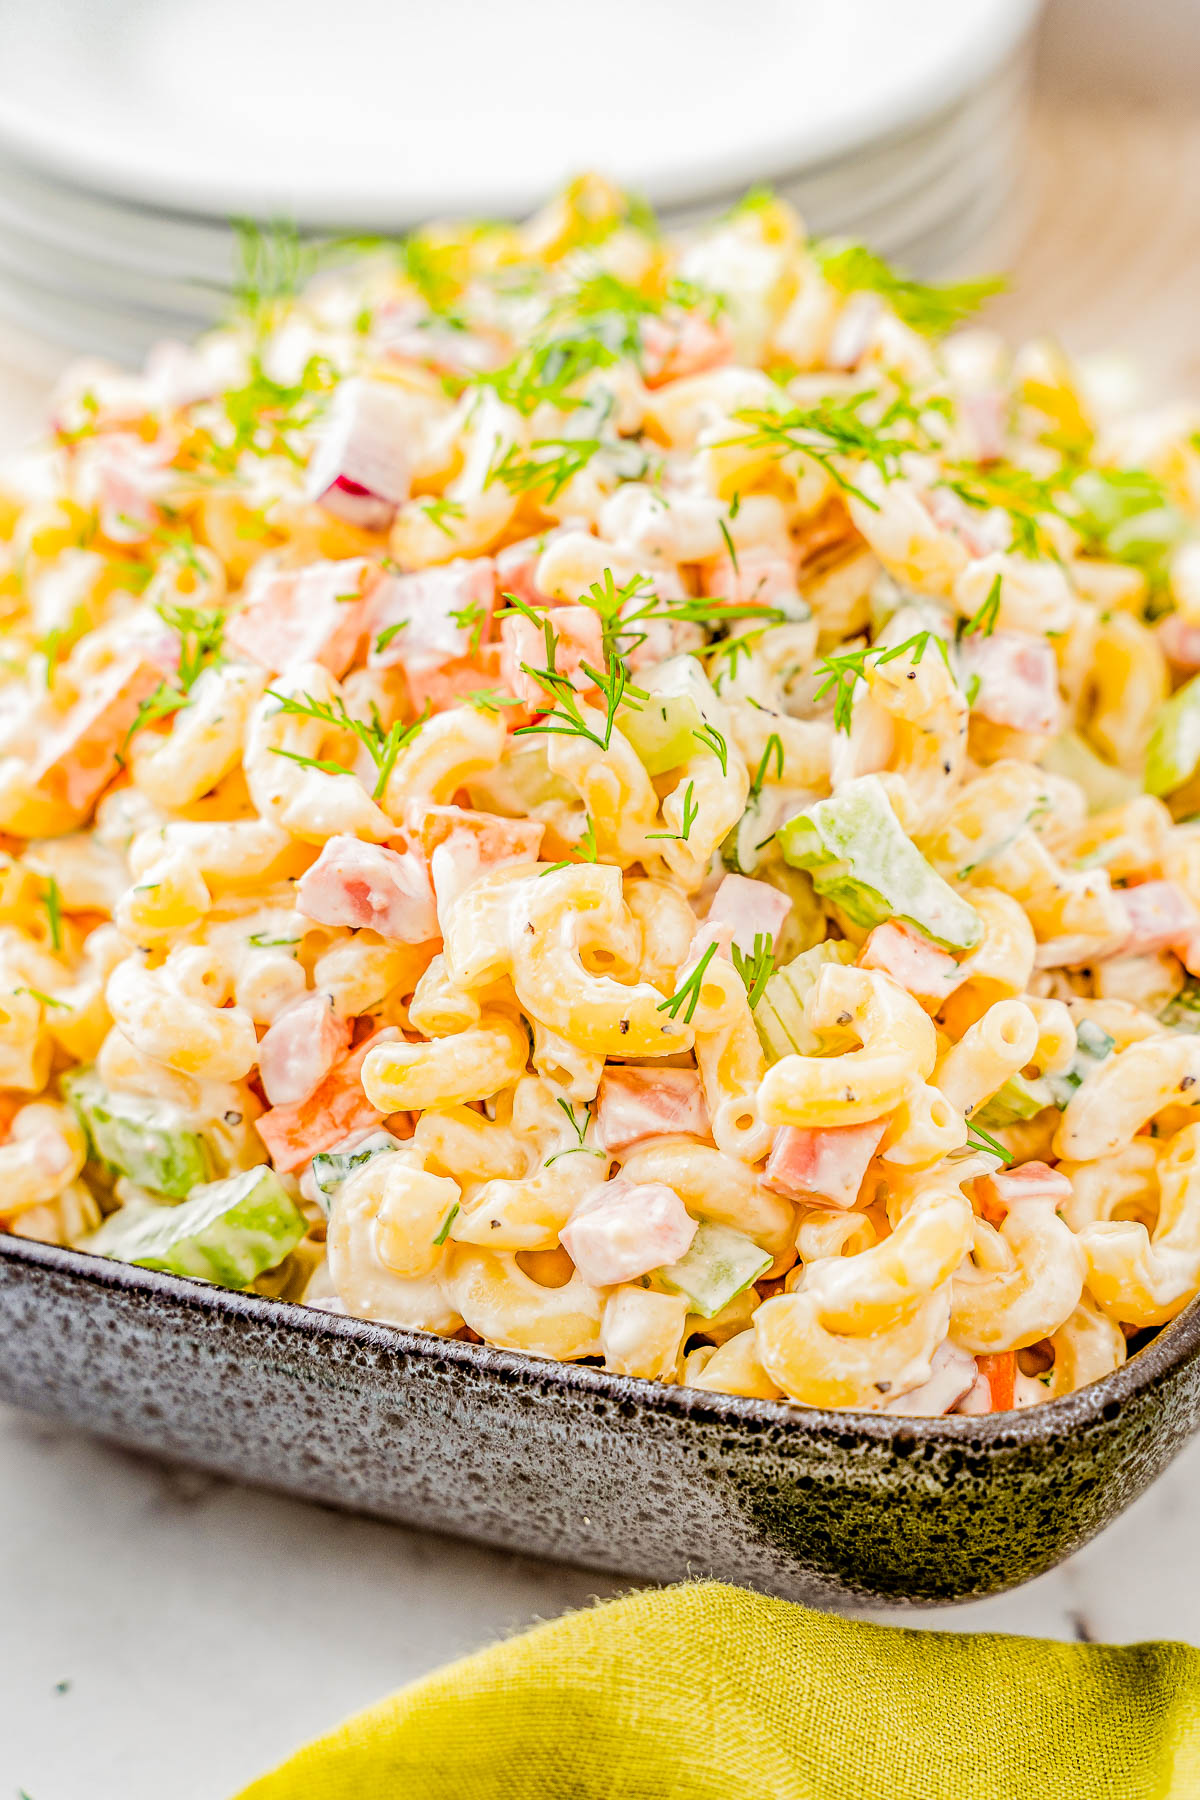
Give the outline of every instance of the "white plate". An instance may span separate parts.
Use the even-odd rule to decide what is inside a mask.
[[[40,0],[2,0],[0,145],[61,179],[157,206],[211,214],[286,215],[313,226],[402,227],[436,212],[519,211],[580,167],[599,167],[644,190],[658,204],[689,203],[781,170],[834,159],[951,105],[1010,56],[1037,16],[1038,0],[746,0],[735,8],[720,0],[513,0],[336,0]]]
[[[0,153],[0,243],[25,264],[28,273],[71,288],[95,279],[111,294],[123,288],[153,305],[161,288],[228,288],[232,263],[232,232],[226,223],[155,212],[62,184]],[[794,179],[785,171],[772,172],[778,183],[800,207],[814,232],[869,236],[884,228],[890,244],[904,244],[906,209],[916,200],[924,210],[948,181],[960,189],[967,171],[1008,150],[1025,109],[1024,71],[1012,65],[958,107],[942,112],[937,120]],[[161,296],[167,305],[179,305],[179,294]]]

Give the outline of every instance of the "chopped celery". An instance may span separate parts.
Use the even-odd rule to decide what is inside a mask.
[[[1086,1018],[1076,1029],[1076,1052],[1070,1067],[1063,1073],[1045,1077],[1045,1084],[1050,1090],[1054,1104],[1064,1110],[1072,1096],[1095,1067],[1109,1055],[1115,1046],[1115,1039],[1101,1027]],[[1200,1031],[1200,1015],[1198,1015],[1195,1030]]]
[[[312,1182],[321,1208],[328,1215],[334,1197],[349,1177],[378,1157],[401,1149],[401,1141],[386,1129],[371,1133],[349,1149],[323,1151],[313,1157],[311,1165]]]
[[[1162,1010],[1159,1015],[1160,1022],[1172,1029],[1191,1034],[1200,1034],[1200,982],[1190,977],[1180,991]]]
[[[1120,806],[1141,793],[1142,787],[1137,778],[1109,764],[1082,738],[1074,732],[1065,732],[1051,744],[1040,759],[1041,766],[1050,773],[1071,779],[1083,790],[1090,814],[1101,812]]]
[[[493,768],[473,776],[467,784],[471,805],[512,818],[539,816],[539,809],[559,804],[578,805],[578,790],[549,769],[546,744],[541,738],[511,738],[499,763]]]
[[[1167,558],[1182,538],[1186,525],[1183,515],[1170,502],[1162,482],[1144,471],[1119,469],[1085,469],[1070,484],[1067,514],[1084,539],[1086,547],[1110,559],[1140,567],[1152,582],[1163,580]]]
[[[777,936],[773,949],[777,966],[789,962],[805,951],[818,946],[825,940],[828,929],[828,920],[817,898],[810,875],[793,868],[776,855],[772,855],[769,864],[758,872],[760,878],[787,896],[791,903],[791,910]]]
[[[907,921],[946,948],[968,949],[979,940],[982,928],[977,912],[934,871],[903,831],[878,776],[868,775],[846,783],[839,792],[784,823],[777,835],[782,854],[791,865],[810,871],[817,891],[838,906],[852,922],[869,928],[895,918]]]
[[[95,1253],[144,1267],[203,1279],[226,1287],[243,1288],[284,1259],[306,1235],[307,1223],[275,1172],[265,1164],[198,1188],[191,1199],[171,1207],[126,1208],[112,1215],[86,1245]]]
[[[681,1260],[657,1271],[659,1278],[667,1288],[688,1297],[692,1311],[710,1319],[771,1265],[773,1257],[743,1233],[720,1224],[701,1222],[686,1254]]]
[[[1145,768],[1145,790],[1160,797],[1172,793],[1184,785],[1195,773],[1200,760],[1200,676],[1196,676],[1180,688],[1159,711],[1148,749]]]
[[[1049,1106],[1055,1104],[1054,1095],[1046,1079],[1030,1079],[1018,1072],[1009,1078],[976,1114],[972,1115],[973,1121],[990,1130],[1025,1121],[1032,1118]]]
[[[755,874],[764,858],[764,854],[774,837],[779,813],[778,795],[763,791],[751,799],[737,824],[730,831],[721,846],[722,860],[726,868],[747,876]]]
[[[63,1078],[63,1093],[73,1107],[86,1134],[92,1157],[116,1175],[124,1175],[141,1187],[177,1198],[184,1198],[216,1172],[210,1146],[189,1115],[171,1101],[110,1091],[92,1069],[81,1069]]]
[[[695,732],[702,729],[716,701],[705,671],[694,657],[683,655],[672,658],[650,672],[638,686],[645,698],[623,704],[617,716],[618,726],[651,776],[661,775],[685,764],[698,750]]]
[[[805,1003],[822,968],[830,962],[852,964],[857,953],[854,946],[842,940],[827,940],[802,953],[772,975],[766,984],[753,1016],[765,1052],[773,1062],[791,1053],[816,1054],[821,1048],[820,1040],[808,1025],[805,1016]]]

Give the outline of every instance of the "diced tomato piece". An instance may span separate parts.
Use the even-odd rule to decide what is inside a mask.
[[[400,1036],[395,1027],[384,1027],[336,1063],[310,1096],[298,1103],[273,1107],[258,1118],[255,1125],[277,1170],[290,1173],[320,1151],[331,1147],[352,1133],[379,1123],[383,1115],[367,1100],[361,1084],[361,1066],[368,1051],[380,1042]]]
[[[53,730],[36,755],[30,770],[32,782],[42,795],[83,816],[104,788],[119,773],[121,752],[142,702],[160,687],[164,670],[148,656],[132,655],[115,662],[91,682],[59,726]]]
[[[596,1134],[599,1145],[616,1155],[647,1138],[679,1134],[704,1137],[709,1133],[709,1121],[699,1071],[689,1069],[628,1067],[614,1064],[606,1066],[601,1076],[596,1107]]]
[[[489,638],[495,599],[495,565],[490,557],[459,559],[413,573],[385,576],[372,595],[368,665],[375,668],[402,667],[409,679],[476,655]]]
[[[327,841],[315,863],[304,873],[296,887],[296,906],[306,917],[327,925],[374,929],[383,937],[410,944],[425,943],[439,935],[434,893],[425,859],[412,851],[401,853],[340,833]]]
[[[653,1269],[676,1262],[688,1251],[698,1227],[673,1189],[658,1181],[631,1185],[618,1179],[598,1187],[576,1206],[559,1239],[585,1281],[591,1286],[607,1286],[633,1280]]]
[[[252,575],[243,609],[230,617],[225,631],[225,643],[277,674],[299,662],[318,662],[339,679],[353,662],[368,622],[367,596],[378,579],[378,571],[362,557],[338,561],[319,561],[299,570],[275,571]]]
[[[888,975],[907,991],[923,1002],[940,1005],[960,983],[962,978],[958,965],[953,958],[917,931],[906,926],[889,922],[874,929],[868,937],[857,960],[859,966],[880,971]]]
[[[790,1197],[817,1197],[836,1207],[849,1208],[855,1204],[868,1167],[883,1137],[886,1121],[881,1119],[860,1125],[822,1128],[780,1127],[764,1170],[765,1184]]]
[[[1063,710],[1058,685],[1058,665],[1050,641],[1021,632],[999,630],[986,635],[979,631],[964,635],[959,646],[960,667],[968,694],[975,690],[970,702],[972,712],[994,724],[1022,732],[1043,735],[1060,730]]]
[[[769,883],[735,874],[727,874],[720,883],[699,936],[704,936],[705,927],[728,927],[729,940],[745,955],[753,955],[756,936],[776,939],[791,911],[791,902],[787,895]]]
[[[728,363],[733,357],[734,346],[731,334],[723,322],[710,320],[695,311],[645,318],[642,328],[642,372],[645,385],[652,388]]]
[[[979,1356],[975,1359],[980,1375],[987,1381],[990,1391],[992,1413],[1013,1409],[1015,1394],[1015,1383],[1017,1363],[1015,1350],[1002,1353]]]
[[[1129,921],[1130,936],[1121,949],[1121,955],[1148,954],[1188,942],[1200,926],[1200,917],[1185,893],[1176,883],[1168,880],[1156,880],[1113,891]]]
[[[299,1103],[312,1094],[350,1044],[351,1023],[337,1017],[328,995],[314,992],[301,998],[277,1017],[259,1042],[258,1062],[260,1077],[267,1100],[275,1107]]]
[[[603,669],[603,633],[599,615],[593,608],[580,606],[559,606],[546,614],[554,634],[554,669],[581,692],[595,685],[582,664],[597,670]],[[535,669],[548,668],[545,632],[525,616],[509,614],[500,621],[501,647],[500,667],[505,686],[534,710],[547,708],[553,703],[554,693],[526,671],[524,665]]]

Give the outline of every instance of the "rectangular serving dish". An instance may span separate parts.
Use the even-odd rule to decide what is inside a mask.
[[[1194,1304],[1123,1368],[1080,1392],[1015,1414],[924,1419],[814,1410],[672,1387],[345,1318],[0,1234],[0,1399],[151,1452],[316,1501],[556,1560],[665,1581],[702,1573],[807,1601],[936,1602],[972,1598],[1015,1585],[1048,1569],[1114,1519],[1167,1465],[1200,1422],[1200,1306]]]

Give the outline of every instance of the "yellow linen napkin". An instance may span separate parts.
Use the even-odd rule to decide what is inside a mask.
[[[638,1593],[543,1625],[440,1670],[353,1718],[244,1791],[239,1800],[1200,1800],[1200,1650],[1168,1642],[1118,1648],[874,1626],[712,1582]]]

